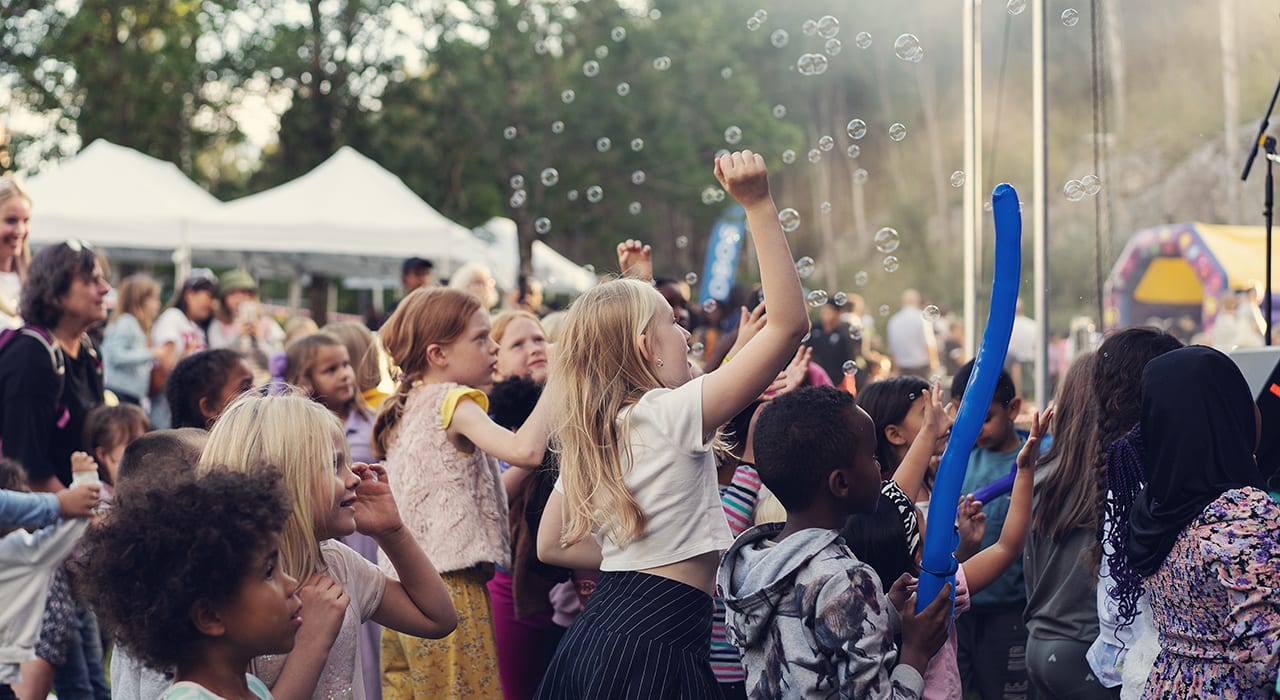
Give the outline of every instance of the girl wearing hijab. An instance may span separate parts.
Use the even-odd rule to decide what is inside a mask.
[[[1128,436],[1126,458],[1145,471],[1146,484],[1133,501],[1127,527],[1115,527],[1109,534],[1108,562],[1117,585],[1109,591],[1125,611],[1145,589],[1151,605],[1151,620],[1159,634],[1161,650],[1146,684],[1143,698],[1206,697],[1244,699],[1272,697],[1280,664],[1280,508],[1265,491],[1265,481],[1253,457],[1261,425],[1246,381],[1229,357],[1211,348],[1195,346],[1176,350],[1149,361],[1142,375],[1141,421]]]

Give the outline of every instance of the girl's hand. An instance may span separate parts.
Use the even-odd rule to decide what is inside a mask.
[[[940,386],[940,380],[935,380],[929,389],[923,391],[926,401],[921,432],[933,436],[936,440],[948,434],[954,421],[954,416],[950,413],[941,401],[942,392]]]
[[[651,247],[637,240],[629,239],[617,245],[617,254],[620,272],[623,277],[634,278],[650,282],[653,278],[652,255]]]
[[[56,494],[60,508],[60,516],[63,518],[90,517],[99,503],[101,494],[101,485],[94,483],[82,483],[73,487],[61,490]]]
[[[887,594],[887,596],[895,609],[901,611],[916,589],[919,580],[907,573],[903,573],[891,586]]]
[[[1054,414],[1054,407],[1048,407],[1042,416],[1039,412],[1034,413],[1032,429],[1017,458],[1017,466],[1018,470],[1027,469],[1033,469],[1038,461],[1040,453],[1040,444],[1042,439],[1047,432],[1049,423]]]
[[[957,508],[957,524],[960,540],[957,550],[957,559],[964,561],[981,549],[981,544],[985,531],[987,517],[982,510],[983,504],[970,494],[962,497]]]
[[[741,204],[746,208],[756,204],[770,201],[768,175],[763,157],[748,150],[724,155],[716,160],[715,174],[722,187]]]
[[[808,376],[812,351],[811,347],[801,345],[790,363],[765,393],[763,398],[774,398],[779,395],[789,392],[803,385]]]
[[[735,355],[766,325],[765,306],[762,302],[753,310],[748,312],[745,306],[740,308],[740,319],[737,336],[733,345],[726,354],[726,362]]]
[[[298,639],[309,639],[324,640],[326,649],[332,645],[340,630],[350,599],[341,585],[330,577],[316,573],[297,591],[302,603],[302,624],[297,633]]]
[[[402,530],[403,523],[391,490],[386,469],[380,464],[369,465],[358,461],[352,466],[352,470],[361,480],[356,489],[355,517],[357,532],[376,539],[388,537]]]

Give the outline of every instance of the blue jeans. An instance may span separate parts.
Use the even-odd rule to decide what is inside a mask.
[[[76,617],[76,625],[68,651],[66,661],[55,669],[54,689],[59,699],[72,700],[110,700],[110,691],[106,682],[99,628],[92,612],[78,602]]]

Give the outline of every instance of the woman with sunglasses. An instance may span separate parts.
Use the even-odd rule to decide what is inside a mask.
[[[208,347],[204,328],[211,319],[218,290],[218,284],[211,271],[201,268],[192,271],[191,276],[176,290],[167,307],[152,325],[151,339],[156,358],[151,385],[151,422],[155,428],[169,428],[170,414],[164,387],[168,377],[180,360]]]
[[[31,199],[12,175],[2,175],[0,179],[0,328],[17,328],[23,324],[18,308],[21,286],[26,279],[31,257],[28,240]]]

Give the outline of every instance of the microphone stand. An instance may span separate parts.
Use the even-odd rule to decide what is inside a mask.
[[[1253,144],[1242,173],[1241,180],[1247,180],[1252,166],[1261,146],[1267,161],[1267,174],[1265,180],[1264,207],[1266,249],[1264,306],[1265,324],[1264,344],[1268,346],[1272,344],[1272,237],[1273,211],[1273,164],[1277,159],[1275,138],[1265,135],[1269,125],[1269,119],[1280,96],[1280,81],[1278,81],[1266,112],[1260,124],[1258,135]]]

